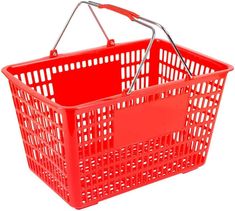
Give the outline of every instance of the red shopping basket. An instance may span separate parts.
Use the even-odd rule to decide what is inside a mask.
[[[110,5],[104,5],[92,2],[82,2],[78,4],[49,57],[4,68],[3,72],[9,80],[11,90],[21,131],[29,168],[68,203],[75,208],[83,208],[99,202],[99,201],[173,175],[190,171],[197,168],[205,163],[216,118],[227,74],[234,67],[182,47],[176,46],[167,32],[161,25],[143,18],[132,12]],[[112,10],[126,16],[130,19],[151,29],[153,33],[152,39],[119,44],[115,44],[114,40],[108,40],[108,46],[67,54],[59,55],[55,49],[76,10],[82,3],[88,5],[102,30],[107,37],[91,6]],[[155,32],[153,25],[160,27],[167,35],[171,42],[155,39]]]

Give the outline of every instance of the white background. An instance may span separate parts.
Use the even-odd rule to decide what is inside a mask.
[[[87,208],[86,211],[101,210],[167,210],[189,210],[193,211],[200,210],[235,210],[235,164],[235,140],[234,136],[235,126],[234,122],[235,112],[235,72],[231,72],[228,76],[222,101],[206,165],[199,169],[187,174],[181,174],[176,176],[103,201],[92,207]],[[157,21],[163,24],[168,30],[177,43],[234,65],[235,61],[235,36],[234,23],[235,17],[233,0],[199,0],[195,1],[181,0],[118,0],[109,0],[101,1],[99,2],[110,3],[135,11],[143,16]],[[38,1],[26,0],[0,0],[0,67],[11,64],[47,56],[72,10],[76,6],[77,0],[42,0]],[[53,210],[60,211],[73,210],[41,181],[28,170],[18,125],[7,80],[1,73],[0,78],[0,210],[41,210]],[[87,8],[83,6],[79,12],[58,48],[58,52],[67,52],[106,44],[105,40],[95,23]],[[134,40],[150,36],[150,32],[131,22],[126,18],[110,12],[99,10],[97,12],[111,38],[115,38],[119,42]],[[158,36],[164,37],[159,31]]]

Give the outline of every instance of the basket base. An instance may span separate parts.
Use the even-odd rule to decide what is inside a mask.
[[[187,168],[186,170],[182,171],[182,174],[185,174],[195,170],[201,167],[206,163],[204,161],[202,164],[195,166],[191,168]]]
[[[182,174],[185,174],[195,170],[199,168],[200,167],[196,167],[194,168],[188,169],[182,172]]]
[[[78,207],[76,206],[70,205],[71,207],[76,209],[77,210],[81,210],[85,208],[87,208],[91,206],[96,205],[100,202],[102,201],[97,201],[95,202],[88,203],[86,204],[82,204],[82,205]]]

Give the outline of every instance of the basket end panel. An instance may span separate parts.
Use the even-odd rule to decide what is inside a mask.
[[[68,179],[67,164],[64,146],[64,139],[63,124],[62,111],[37,98],[21,88],[21,87],[10,81],[10,86],[18,120],[28,164],[30,169],[68,203],[70,199],[68,188]]]
[[[193,83],[190,87],[190,95],[188,108],[187,112],[187,116],[186,127],[188,136],[189,144],[188,146],[192,155],[195,156],[193,162],[199,166],[205,164],[209,150],[218,112],[226,80],[227,74],[229,72],[223,72],[217,74],[204,76],[198,81]]]

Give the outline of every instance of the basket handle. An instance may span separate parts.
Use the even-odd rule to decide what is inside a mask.
[[[134,20],[139,18],[140,16],[137,14],[131,11],[112,5],[108,4],[99,4],[95,2],[89,1],[89,2],[97,5],[97,7],[102,9],[104,8],[115,12],[123,15],[128,17],[131,21],[135,21]]]
[[[135,13],[130,11],[113,5],[107,4],[102,4],[91,1],[82,1],[77,4],[77,5],[68,20],[54,47],[50,52],[50,56],[52,57],[57,55],[57,52],[56,48],[60,41],[69,24],[77,9],[81,4],[87,4],[89,7],[93,15],[104,35],[108,41],[108,46],[113,46],[114,44],[114,40],[110,40],[108,37],[101,24],[91,7],[92,6],[102,9],[107,9],[118,13],[127,17],[132,21],[144,26],[152,30],[152,36],[148,45],[144,56],[134,77],[131,84],[129,89],[126,94],[130,94],[133,90],[135,84],[150,51],[154,41],[155,40],[156,32],[152,25],[156,26],[162,30],[165,34],[179,57],[184,66],[185,70],[187,74],[186,76],[188,79],[192,78],[192,74],[186,63],[179,50],[175,44],[173,40],[165,28],[160,24],[150,20],[142,17]]]

